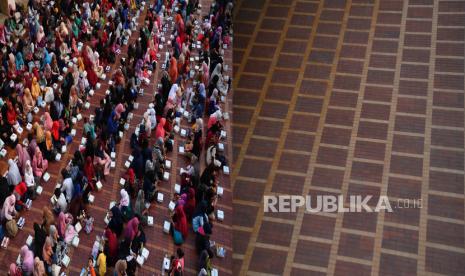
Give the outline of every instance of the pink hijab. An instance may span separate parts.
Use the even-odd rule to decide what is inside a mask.
[[[44,125],[45,131],[51,131],[53,126],[53,121],[49,113],[50,112],[45,112],[44,115]]]
[[[13,215],[15,210],[15,206],[16,198],[14,194],[12,194],[6,198],[4,202],[1,214],[2,221],[3,219],[10,220],[14,217],[11,216]]]
[[[116,118],[119,119],[120,119],[122,113],[126,111],[125,110],[124,106],[120,103],[115,107]]]
[[[61,237],[64,237],[66,231],[67,221],[67,216],[62,212],[61,211],[58,217],[58,223],[57,228],[58,232]]]
[[[28,152],[27,151],[22,145],[18,143],[16,146],[16,149],[18,157],[18,164],[22,171],[24,172],[26,163],[27,161],[31,161],[31,157],[30,157]]]
[[[28,275],[33,272],[34,266],[34,255],[32,251],[26,246],[28,245],[25,245],[21,247],[22,266],[21,267],[24,274],[25,272],[27,276]]]
[[[126,227],[125,236],[125,238],[130,240],[131,241],[134,239],[138,231],[139,221],[140,220],[136,217],[133,217],[128,223]]]
[[[210,76],[209,78],[209,70],[208,66],[204,61],[202,64],[202,81],[206,87],[207,85],[208,87],[209,80]]]

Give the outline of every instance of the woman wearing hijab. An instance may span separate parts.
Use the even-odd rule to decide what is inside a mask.
[[[175,209],[175,211],[173,217],[174,229],[178,231],[182,234],[184,241],[187,237],[188,233],[188,225],[186,215],[182,206],[178,204]]]
[[[183,206],[184,212],[186,216],[188,222],[192,220],[196,205],[195,194],[195,189],[193,188],[189,188],[189,190],[188,190],[185,202]]]
[[[10,126],[14,126],[17,122],[17,113],[15,107],[12,102],[8,100],[6,103],[7,105],[7,112],[6,114],[7,122]]]
[[[18,158],[18,168],[22,171],[24,172],[26,163],[27,161],[31,161],[31,159],[28,152],[26,148],[25,148],[20,144],[18,143],[16,146],[16,150]]]
[[[39,148],[45,141],[45,133],[42,127],[36,122],[35,122],[33,126],[33,128],[35,132],[35,140],[37,145],[39,145]],[[35,154],[35,151],[32,153]]]
[[[23,105],[23,109],[26,115],[33,111],[33,109],[36,103],[34,99],[31,94],[30,89],[26,87],[24,90],[24,93],[22,101]],[[30,122],[32,121],[32,117],[31,115],[30,121],[28,117],[28,122]]]
[[[47,160],[43,158],[42,153],[38,147],[36,147],[36,151],[34,156],[33,159],[32,165],[34,173],[36,177],[41,178],[43,174],[47,171],[48,167],[48,162]]]
[[[88,182],[92,187],[92,189],[94,189],[94,185],[93,184],[95,180],[96,177],[94,167],[91,156],[89,156],[86,158],[86,162],[84,166],[84,173],[88,181]]]
[[[219,96],[218,91],[219,93],[218,89],[215,88],[213,91],[213,92],[209,99],[208,104],[208,115],[210,115],[217,111],[217,110],[221,110],[220,109],[218,102]]]
[[[121,189],[120,194],[121,197],[119,207],[120,205],[121,212],[123,216],[123,219],[127,221],[132,218],[132,210],[130,204],[130,199],[129,195],[125,189]]]
[[[48,236],[47,238],[46,236],[45,242],[43,246],[42,253],[42,257],[47,266],[51,266],[52,265],[53,257],[53,243],[52,238]]]
[[[108,246],[108,252],[107,256],[108,260],[108,265],[110,266],[114,265],[118,256],[118,241],[117,234],[114,232],[109,228],[106,228],[104,234],[106,239],[106,243]],[[121,225],[122,227],[122,222]]]
[[[1,214],[1,221],[5,222],[6,221],[7,222],[11,220],[15,217],[16,213],[15,205],[16,199],[15,195],[13,194],[12,194],[6,198],[3,204],[3,206],[0,216]]]
[[[125,109],[123,105],[124,104],[118,103],[120,104],[116,105],[115,109],[116,119],[119,120],[122,116],[125,111]]]
[[[115,265],[114,275],[117,276],[126,276],[127,274],[126,272],[127,268],[127,264],[126,260],[120,259]]]
[[[216,87],[221,93],[221,95],[225,96],[227,93],[229,88],[229,84],[224,82],[226,81],[223,79],[222,70],[222,64],[220,63],[218,63],[215,68],[210,77],[210,81],[212,81],[215,77],[215,75],[218,80],[216,83]]]
[[[17,52],[15,60],[16,64],[16,70],[21,71],[23,71],[25,65],[24,63],[23,56],[21,52]]]
[[[170,79],[171,83],[175,83],[177,81],[178,77],[178,70],[177,61],[175,57],[171,57],[170,61],[169,74]]]
[[[42,218],[43,220],[42,225],[43,227],[46,232],[50,232],[55,223],[55,217],[53,213],[48,206],[44,206],[42,209]]]
[[[44,115],[44,127],[45,131],[51,131],[53,126],[53,121],[51,117],[49,112],[45,112]]]
[[[42,262],[39,257],[35,257],[34,262],[34,267],[33,276],[46,276],[45,268],[43,260]]]
[[[139,230],[139,219],[136,217],[134,217],[130,220],[129,220],[126,226],[125,235],[125,239],[129,241],[133,241],[133,240],[136,236]]]
[[[27,160],[25,165],[24,172],[24,180],[28,189],[28,193],[32,196],[35,192],[35,188],[36,188],[34,176],[32,167],[31,162],[30,160]]]
[[[45,134],[45,148],[43,149],[45,158],[48,160],[52,160],[52,155],[54,147],[53,142],[54,144],[51,131],[46,131]]]
[[[123,219],[121,211],[118,207],[119,206],[115,206],[110,210],[111,212],[111,219],[108,225],[108,228],[118,236],[122,233],[123,225]]]
[[[31,92],[33,99],[37,101],[38,97],[41,96],[41,90],[40,86],[36,77],[33,77],[31,87]]]
[[[63,239],[66,243],[70,243],[77,234],[74,228],[71,224],[73,221],[73,217],[69,213],[65,214],[61,211],[58,217],[58,226],[57,228],[59,236],[63,238]]]
[[[134,207],[134,211],[136,215],[140,218],[140,223],[143,225],[147,225],[147,214],[148,210],[146,209],[145,202],[145,197],[144,190],[142,189],[140,189],[138,193],[136,201]]]
[[[160,121],[156,127],[155,135],[155,139],[158,140],[160,138],[165,139],[166,133],[164,128],[166,121],[166,119],[165,118],[161,118]]]
[[[201,80],[204,87],[209,85],[208,84],[210,79],[209,74],[209,69],[207,64],[204,60],[204,62],[202,62],[202,71]]]
[[[33,273],[34,267],[34,255],[32,251],[26,246],[28,245],[25,245],[21,247],[21,251],[20,253],[22,261],[21,268],[24,276],[25,275],[30,275]]]
[[[11,186],[15,186],[19,184],[22,180],[21,174],[17,165],[12,159],[9,159],[8,162],[9,167],[8,169],[7,180],[9,185]]]

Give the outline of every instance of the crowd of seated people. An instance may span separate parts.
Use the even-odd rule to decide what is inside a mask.
[[[170,271],[171,275],[182,275],[184,268],[184,255],[182,244],[189,238],[195,239],[199,262],[199,275],[209,275],[212,268],[210,260],[215,254],[210,247],[209,237],[212,233],[217,199],[218,174],[228,162],[217,147],[221,137],[223,114],[221,98],[226,96],[231,82],[223,72],[222,44],[228,44],[231,25],[232,1],[224,0],[214,2],[207,17],[201,14],[199,1],[156,0],[147,4],[147,12],[134,44],[129,44],[123,58],[117,58],[136,29],[135,19],[145,5],[140,1],[103,0],[99,1],[60,1],[52,2],[31,0],[25,8],[18,6],[0,29],[0,41],[2,64],[0,71],[1,89],[0,137],[7,147],[15,150],[17,158],[8,160],[8,172],[0,181],[2,209],[0,215],[3,232],[12,239],[18,231],[16,219],[23,210],[29,208],[27,202],[38,196],[37,191],[47,173],[49,162],[55,162],[62,151],[72,141],[77,120],[103,75],[111,75],[110,92],[102,99],[93,116],[83,118],[83,135],[85,143],[75,151],[71,162],[61,172],[61,183],[54,191],[52,206],[44,206],[42,223],[34,223],[34,242],[21,248],[20,264],[11,264],[9,275],[50,275],[78,234],[77,224],[82,225],[85,231],[92,231],[92,218],[88,213],[89,194],[97,189],[96,184],[109,175],[112,161],[111,153],[115,152],[130,113],[134,108],[140,89],[164,60],[159,60],[158,48],[161,43],[159,34],[168,15],[173,16],[175,22],[170,42],[170,57],[166,60],[159,90],[144,116],[144,121],[130,138],[133,159],[127,172],[125,188],[121,190],[119,203],[111,208],[111,216],[104,234],[104,242],[90,260],[86,271],[93,275],[104,275],[111,266],[115,275],[135,275],[137,267],[136,260],[127,257],[139,251],[147,241],[144,228],[148,223],[148,208],[158,195],[157,185],[163,178],[166,156],[173,148],[177,118],[183,117],[183,110],[189,110],[189,122],[192,126],[187,135],[184,153],[190,164],[182,176],[181,190],[173,196],[176,206],[173,211],[171,233],[175,244],[179,246],[172,259]],[[199,55],[200,70],[192,74],[192,60],[195,51]],[[118,60],[121,66],[113,72],[108,72],[106,68]],[[201,47],[195,50],[195,41],[200,41]],[[15,132],[19,138],[10,139]]]

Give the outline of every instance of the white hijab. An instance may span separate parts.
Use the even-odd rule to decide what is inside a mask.
[[[26,163],[24,172],[24,176],[27,187],[33,187],[35,186],[35,182],[32,168],[30,160],[27,160]]]
[[[10,186],[15,186],[21,182],[22,180],[22,178],[18,167],[16,163],[11,159],[9,159],[8,162],[9,167],[7,177],[7,181]]]

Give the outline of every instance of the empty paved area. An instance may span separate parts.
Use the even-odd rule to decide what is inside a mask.
[[[233,102],[234,201],[234,274],[337,275],[422,275],[428,274],[465,275],[464,208],[464,58],[465,1],[411,0],[324,0],[318,1],[296,0],[243,0],[236,2],[234,54],[235,91]],[[380,196],[388,196],[394,208],[393,213],[327,213],[307,214],[302,207],[294,214],[263,214],[262,196],[274,194],[321,195],[373,195],[375,201]],[[397,199],[421,199],[422,208],[402,208]]]

